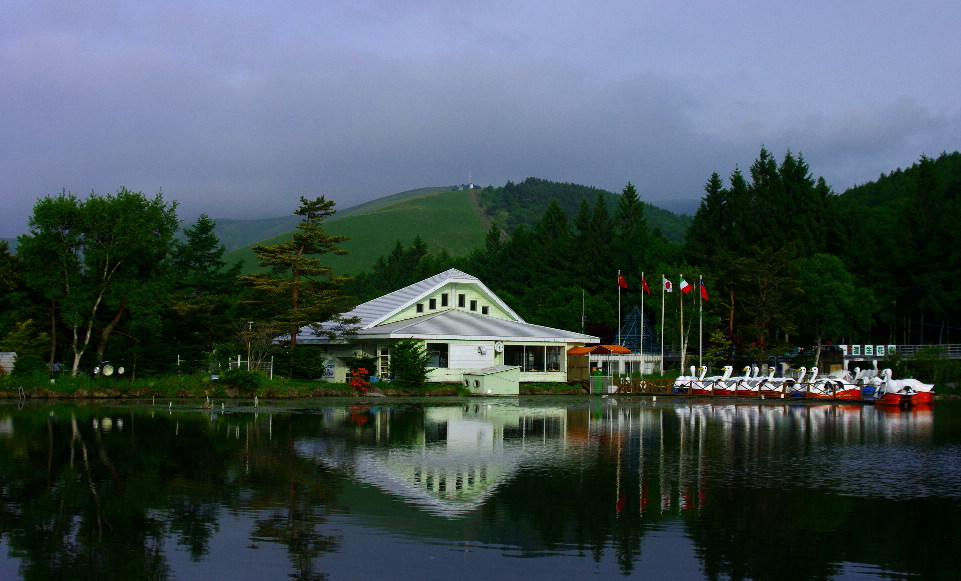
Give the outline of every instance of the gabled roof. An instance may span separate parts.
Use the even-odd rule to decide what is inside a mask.
[[[390,338],[448,339],[499,340],[518,340],[552,342],[596,342],[598,337],[517,321],[512,321],[459,310],[447,310],[410,319],[407,319],[357,331],[356,336],[367,338],[379,337]]]
[[[417,302],[425,296],[450,283],[475,285],[490,297],[491,301],[497,304],[516,321],[523,322],[523,319],[504,303],[478,279],[473,276],[456,269],[450,269],[443,272],[398,290],[361,304],[349,313],[345,313],[343,317],[358,317],[360,321],[360,329],[367,329],[379,324],[391,316]]]
[[[343,314],[343,318],[356,317],[361,321],[350,336],[366,338],[389,338],[454,339],[557,342],[564,343],[597,343],[598,337],[543,326],[528,324],[477,278],[456,269],[450,269],[443,272],[360,305],[351,311]],[[506,319],[455,309],[447,309],[429,314],[383,323],[402,311],[448,284],[460,284],[471,285],[486,296],[510,318]],[[297,338],[298,343],[327,343],[331,341],[326,337],[320,337],[308,326],[301,329]]]

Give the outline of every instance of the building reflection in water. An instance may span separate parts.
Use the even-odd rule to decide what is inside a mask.
[[[88,578],[119,569],[126,578],[160,578],[209,564],[264,562],[274,547],[299,578],[314,578],[362,563],[375,542],[392,567],[404,565],[414,549],[426,560],[455,554],[450,571],[461,571],[463,555],[483,570],[522,554],[528,571],[567,573],[572,565],[589,575],[605,559],[624,574],[646,569],[665,544],[673,547],[672,564],[681,561],[713,578],[799,578],[829,578],[842,568],[868,565],[881,574],[906,571],[926,579],[957,570],[949,550],[956,537],[961,489],[957,402],[943,402],[936,425],[933,409],[884,410],[862,405],[715,402],[674,399],[579,398],[547,404],[546,400],[515,398],[442,405],[388,404],[329,404],[301,408],[183,410],[61,405],[17,410],[0,408],[0,470],[6,510],[0,533],[14,560],[35,578],[60,578],[59,570],[81,567]],[[928,556],[921,560],[903,538],[923,539]],[[820,551],[787,551],[803,537]],[[904,547],[903,554],[877,553],[881,546]]]
[[[521,470],[536,470],[539,465],[582,466],[586,463],[611,462],[615,467],[613,511],[636,507],[637,511],[677,512],[703,507],[710,489],[705,481],[733,485],[837,486],[839,492],[864,492],[864,465],[900,446],[917,444],[931,439],[933,420],[931,409],[889,412],[865,405],[681,402],[656,405],[646,401],[621,402],[609,397],[589,405],[565,407],[523,406],[515,400],[423,409],[423,422],[416,435],[399,445],[392,441],[393,408],[330,408],[325,412],[330,423],[363,428],[371,437],[354,441],[336,437],[304,437],[294,444],[298,454],[348,474],[437,516],[456,518],[475,510]],[[898,483],[912,468],[908,462],[903,475],[897,467],[886,466],[883,481]]]

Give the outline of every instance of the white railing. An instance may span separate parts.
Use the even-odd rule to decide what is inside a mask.
[[[961,344],[927,344],[925,345],[839,345],[847,358],[883,359],[895,352],[904,358],[914,357],[920,350],[939,349],[945,353],[949,359],[961,359]],[[821,346],[826,348],[831,346]]]
[[[258,371],[266,375],[269,379],[273,379],[274,358],[272,356],[269,361],[261,361],[252,363],[248,360],[242,360],[239,354],[235,360],[231,360],[229,365],[231,369],[238,368],[245,368],[249,371]]]

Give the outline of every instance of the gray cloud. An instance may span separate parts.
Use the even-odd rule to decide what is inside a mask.
[[[697,10],[652,3],[618,3],[600,8],[590,2],[452,4],[445,2],[289,2],[248,4],[99,2],[83,4],[51,2],[14,7],[0,27],[0,187],[5,207],[0,218],[0,236],[22,233],[35,198],[68,189],[79,193],[115,191],[121,186],[178,200],[184,219],[203,211],[215,217],[281,216],[296,207],[298,196],[326,194],[343,207],[406,189],[465,181],[469,170],[476,183],[497,185],[534,176],[619,190],[631,180],[647,201],[699,197],[708,175],[750,165],[762,144],[779,156],[787,149],[804,154],[813,170],[839,190],[915,161],[919,155],[958,149],[961,113],[954,96],[961,87],[958,41],[928,31],[961,11],[953,3],[914,12],[915,26],[900,29],[923,40],[919,51],[938,50],[941,57],[929,65],[921,53],[891,56],[880,37],[853,15],[831,9],[853,41],[810,27],[806,36],[786,27],[780,9],[729,15],[709,3]],[[894,13],[869,24],[883,33],[900,21]],[[912,45],[899,39],[900,52]]]

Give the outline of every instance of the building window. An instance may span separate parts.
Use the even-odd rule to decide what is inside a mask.
[[[562,351],[560,346],[546,346],[546,359],[547,371],[561,371],[561,361]]]
[[[484,315],[489,315],[489,307],[487,306],[482,306],[481,309],[481,313]]]
[[[434,310],[437,308],[436,302],[436,298],[432,298],[430,299],[429,300],[429,309]]]
[[[458,307],[463,309],[466,305],[466,295],[464,294],[459,294],[458,297]]]
[[[389,377],[389,369],[390,365],[389,356],[389,351],[388,347],[381,347],[379,350],[379,375],[383,378]]]
[[[470,303],[470,311],[477,311],[477,307],[478,305],[477,300],[471,300]]]
[[[506,345],[504,349],[504,365],[517,366],[521,368],[521,371],[526,371],[524,367],[524,346],[520,345]]]
[[[562,355],[560,346],[506,345],[504,351],[504,365],[518,366],[524,372],[561,371],[561,359]]]
[[[422,303],[417,303],[416,306],[416,312],[419,313],[423,313],[424,311],[424,307]]]
[[[447,307],[449,306],[448,299],[448,295],[449,294],[445,293],[441,295],[441,306],[443,307]]]
[[[448,354],[449,346],[445,343],[426,343],[426,350],[428,357],[428,367],[435,368],[448,368]]]

